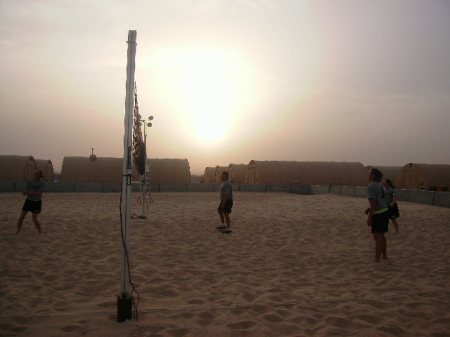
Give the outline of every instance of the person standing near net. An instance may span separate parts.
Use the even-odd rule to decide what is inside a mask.
[[[40,234],[42,234],[41,226],[38,220],[38,216],[41,212],[42,200],[42,194],[44,190],[44,183],[41,179],[43,175],[41,170],[34,170],[34,178],[29,180],[26,185],[26,189],[23,191],[23,195],[27,197],[23,206],[21,214],[18,221],[17,228],[17,233],[19,233],[23,224],[23,222],[28,212],[32,212],[32,219],[34,223]]]
[[[385,187],[386,197],[386,201],[388,205],[389,216],[394,226],[395,230],[398,235],[399,232],[399,227],[396,219],[400,216],[398,206],[396,200],[397,200],[396,196],[396,192],[392,183],[390,179],[385,179],[383,183],[384,189]]]
[[[389,218],[389,214],[387,204],[385,198],[385,192],[381,182],[383,175],[378,169],[374,168],[369,171],[368,179],[372,182],[368,186],[368,196],[370,207],[364,212],[368,215],[367,224],[370,227],[374,237],[375,243],[375,263],[380,263],[380,257],[386,260],[387,258],[387,244],[384,232],[388,232]]]
[[[220,197],[221,201],[218,208],[218,213],[220,218],[221,224],[217,229],[222,230],[223,233],[228,234],[232,233],[231,226],[230,215],[233,204],[232,184],[229,180],[229,172],[223,171],[220,177],[222,182],[220,193]]]

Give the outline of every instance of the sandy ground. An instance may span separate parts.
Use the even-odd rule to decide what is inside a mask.
[[[299,195],[283,193],[254,193],[236,192],[232,218],[233,234],[223,234],[215,229],[218,224],[218,193],[153,193],[153,202],[148,209],[148,219],[131,219],[131,277],[139,294],[138,319],[117,323],[116,299],[120,289],[121,250],[120,225],[120,193],[44,193],[43,212],[39,217],[45,234],[39,236],[29,214],[19,235],[15,235],[16,224],[24,199],[21,194],[0,193],[0,244],[2,255],[0,263],[0,336],[49,336],[136,337],[140,336],[167,337],[195,336],[218,337],[315,336],[424,336],[450,336],[450,209],[400,202],[400,234],[395,234],[392,225],[387,235],[389,260],[373,264],[374,242],[363,211],[369,205],[366,199],[329,195]],[[133,214],[142,214],[137,194],[132,196]]]

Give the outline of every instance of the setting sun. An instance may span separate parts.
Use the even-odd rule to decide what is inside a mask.
[[[248,102],[251,96],[248,92],[248,83],[250,79],[250,70],[238,54],[227,50],[211,47],[199,47],[197,48],[189,48],[165,49],[160,52],[158,63],[163,65],[166,70],[164,74],[165,90],[170,92],[170,96],[175,97],[177,101],[170,103],[182,112],[185,125],[189,126],[187,131],[193,139],[203,144],[213,144],[223,139],[230,130],[227,120],[231,119],[241,111]]]

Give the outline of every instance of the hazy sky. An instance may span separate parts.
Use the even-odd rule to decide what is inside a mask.
[[[127,0],[0,0],[0,155],[32,155],[35,159],[51,159],[56,171],[60,171],[64,156],[90,156],[92,147],[98,157],[123,157],[125,91],[128,30],[137,30],[136,78],[140,111],[143,117],[154,116],[153,125],[148,134],[148,157],[153,158],[188,158],[192,174],[202,174],[207,166],[247,163],[251,160],[356,161],[365,164],[404,166],[407,162],[450,165],[450,1],[350,0],[331,1],[259,0]]]

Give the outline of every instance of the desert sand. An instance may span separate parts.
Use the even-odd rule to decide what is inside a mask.
[[[39,235],[28,214],[21,232],[16,235],[16,225],[24,199],[20,193],[0,193],[0,243],[2,255],[0,265],[0,336],[182,337],[352,336],[439,337],[450,336],[450,209],[400,201],[400,233],[396,234],[391,225],[387,238],[389,259],[378,264],[373,264],[374,242],[363,211],[369,205],[366,199],[329,195],[299,195],[284,193],[254,193],[236,192],[232,218],[233,234],[223,234],[215,229],[219,223],[216,211],[219,202],[218,193],[152,193],[153,202],[148,208],[148,219],[131,219],[131,277],[139,294],[138,319],[117,323],[116,298],[120,290],[121,241],[120,236],[120,193],[44,193],[43,210],[40,219],[44,234]],[[136,193],[132,195],[133,214],[140,215],[142,210]]]

